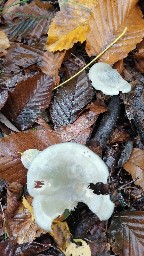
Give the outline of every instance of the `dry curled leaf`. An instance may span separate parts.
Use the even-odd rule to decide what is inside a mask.
[[[144,234],[144,213],[143,211],[139,211],[131,212],[128,211],[123,213],[115,215],[112,220],[109,230],[112,249],[113,251],[116,255],[125,256],[131,255],[136,256],[140,256],[144,255],[144,248],[143,244]]]
[[[123,168],[131,174],[133,179],[137,179],[138,180],[134,181],[136,185],[139,185],[144,191],[144,150],[142,150],[138,148],[134,148],[130,157],[128,161],[124,164]]]
[[[21,153],[30,148],[35,148],[39,150],[42,150],[49,146],[60,142],[60,140],[56,134],[49,129],[45,130],[39,129],[41,130],[30,130],[26,132],[20,132],[16,134],[12,134],[9,136],[0,140],[0,179],[4,179],[8,181],[9,182],[14,182],[16,181],[20,183],[25,184],[26,180],[26,170],[22,164],[20,158],[21,160]]]

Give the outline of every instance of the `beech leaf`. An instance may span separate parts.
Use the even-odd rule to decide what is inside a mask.
[[[55,127],[59,127],[63,125],[66,125],[70,123],[73,123],[76,119],[79,111],[92,100],[94,93],[94,91],[91,85],[87,75],[85,71],[81,73],[81,74],[71,81],[67,83],[67,86],[59,88],[56,93],[50,109],[50,111],[53,123],[54,123]],[[66,69],[70,77],[79,70],[79,68],[78,64],[69,59],[70,60],[65,63]],[[85,63],[83,60],[83,64]]]
[[[45,130],[39,129],[41,130],[30,130],[26,132],[19,132],[16,134],[12,134],[0,140],[0,179],[4,179],[11,183],[16,181],[20,183],[25,184],[26,180],[26,170],[23,165],[21,161],[21,153],[30,148],[35,148],[39,150],[42,150],[53,144],[60,143],[61,141],[57,135],[49,129]]]
[[[138,184],[144,191],[144,150],[138,148],[134,148],[130,157],[128,161],[124,164],[123,168],[132,175],[133,180],[134,178],[134,182],[137,186]],[[136,179],[138,180],[135,180]]]
[[[113,217],[109,230],[111,243],[113,252],[117,255],[122,255],[124,256],[129,255],[133,255],[140,256],[144,254],[144,248],[143,244],[144,234],[144,212],[142,211],[138,211],[130,212],[128,211],[123,213],[117,214]]]
[[[73,1],[60,1],[60,13],[58,11],[49,28],[48,35],[47,49],[51,51],[55,51],[59,50],[68,49],[72,47],[74,43],[79,42],[83,43],[86,39],[86,50],[89,56],[93,56],[97,55],[101,52],[117,38],[124,30],[127,26],[127,31],[123,37],[115,44],[102,56],[100,60],[107,63],[112,64],[121,59],[127,56],[128,53],[135,48],[136,44],[140,42],[144,35],[144,21],[142,18],[142,12],[136,4],[139,0],[126,0],[123,5],[123,1],[118,0],[114,1],[105,0],[89,1],[84,0],[79,2],[75,0]]]
[[[4,31],[0,30],[0,58],[2,55],[6,55],[6,51],[5,51],[10,45],[9,40],[6,35]]]

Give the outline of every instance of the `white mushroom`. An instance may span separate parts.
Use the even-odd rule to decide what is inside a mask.
[[[131,88],[131,85],[125,80],[122,77],[118,72],[116,69],[114,69],[108,64],[100,62],[95,64],[90,68],[88,76],[89,76],[89,78],[92,82],[92,86],[97,90],[101,90],[104,94],[109,95],[118,95],[120,91],[121,92],[126,93],[130,92]]]
[[[29,194],[34,197],[33,201],[34,215],[36,223],[42,228],[49,231],[51,230],[51,225],[54,219],[63,213],[65,209],[73,210],[76,206],[78,202],[83,202],[88,205],[91,211],[95,213],[101,220],[105,220],[109,218],[113,212],[114,206],[110,199],[109,195],[95,195],[92,190],[88,188],[89,184],[100,182],[107,183],[107,179],[109,174],[107,167],[100,157],[84,146],[80,144],[69,142],[65,143],[62,143],[51,146],[44,150],[38,153],[30,165],[27,175],[27,186]],[[27,164],[28,151],[24,151],[22,158],[22,161],[25,167]],[[32,155],[33,149],[29,150],[30,156]]]

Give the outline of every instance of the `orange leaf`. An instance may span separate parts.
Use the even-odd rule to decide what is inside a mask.
[[[131,155],[129,160],[124,164],[123,168],[132,175],[133,180],[134,179],[138,178],[135,182],[136,185],[139,185],[144,191],[144,150],[142,150],[138,148],[134,148]]]
[[[135,0],[127,0],[124,2],[121,0],[99,0],[97,6],[94,8],[93,13],[94,17],[89,20],[90,30],[86,40],[87,41],[86,50],[89,56],[94,56],[98,54],[103,50],[116,38],[121,34],[125,27],[127,27],[127,33],[103,55],[100,60],[107,63],[112,64],[119,60],[125,58],[131,50],[135,48],[136,44],[140,42],[144,35],[144,21],[142,18],[142,14],[139,8],[136,4],[139,1]]]
[[[79,40],[82,44],[86,39],[86,35],[89,29],[88,20],[88,19],[91,15],[90,4],[92,4],[93,0],[82,0],[78,1],[76,0],[72,0],[74,1],[67,2],[59,1],[60,3],[60,7],[61,11],[57,13],[51,24],[49,28],[48,35],[47,49],[50,51],[55,51],[59,50],[68,49],[72,47],[74,43],[78,42]]]
[[[97,1],[89,0],[90,1],[83,0],[79,1],[75,0],[71,1],[60,1],[60,12],[57,13],[51,24],[49,28],[48,35],[48,40],[46,48],[51,51],[55,51],[59,50],[68,49],[72,47],[74,43],[79,42],[83,43],[86,39],[87,44],[86,46],[86,50],[89,56],[97,55],[101,52],[119,36],[123,32],[125,27],[127,27],[127,31],[124,37],[123,37],[116,43],[102,56],[101,61],[106,62],[112,64],[119,60],[124,58],[131,50],[135,48],[136,44],[140,42],[144,35],[144,21],[142,18],[142,14],[139,8],[136,4],[139,0],[127,0],[124,2],[121,0],[95,0]]]
[[[5,49],[6,49],[10,46],[9,41],[4,31],[0,31],[0,56],[7,54],[6,53]]]

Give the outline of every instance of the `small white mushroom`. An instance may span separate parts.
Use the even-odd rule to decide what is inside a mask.
[[[73,210],[76,206],[78,202],[84,202],[101,220],[105,220],[109,218],[113,212],[114,205],[110,199],[109,195],[95,195],[92,190],[88,188],[89,184],[100,182],[107,183],[107,179],[109,174],[107,167],[100,157],[84,146],[80,144],[70,142],[53,145],[44,150],[39,153],[35,151],[33,152],[38,153],[31,163],[27,175],[27,186],[29,194],[34,198],[33,201],[34,215],[36,223],[42,228],[48,231],[51,231],[51,225],[54,219],[63,213],[65,209]],[[28,151],[23,153],[22,160],[25,167],[27,164],[27,157],[29,160]],[[32,148],[29,152],[31,157],[33,149]]]
[[[95,64],[90,68],[88,76],[89,76],[89,78],[92,82],[92,86],[97,90],[101,90],[104,94],[109,95],[117,95],[120,93],[118,92],[126,93],[130,92],[131,88],[131,85],[125,80],[122,77],[118,72],[116,69],[114,69],[108,64],[100,62]]]

